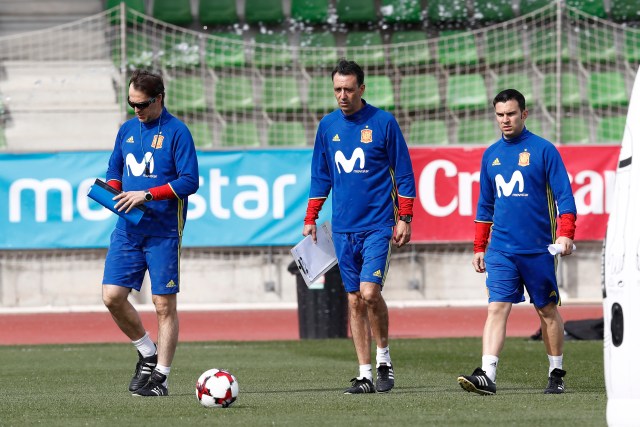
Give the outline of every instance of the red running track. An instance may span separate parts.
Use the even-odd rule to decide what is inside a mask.
[[[15,345],[128,342],[125,336],[120,332],[107,312],[75,312],[71,313],[0,314],[0,345]],[[238,341],[299,340],[297,309],[279,310],[180,311],[180,341]],[[481,337],[486,315],[486,307],[473,307],[389,308],[391,338],[433,338],[456,337]],[[539,327],[539,320],[530,303],[512,308],[506,335],[513,337],[526,337],[535,333]],[[565,321],[602,318],[602,305],[567,305],[559,308]],[[141,312],[142,321],[153,338],[157,337],[157,326],[154,312]]]

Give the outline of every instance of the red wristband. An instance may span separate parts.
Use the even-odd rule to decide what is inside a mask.
[[[160,186],[151,188],[149,191],[153,197],[153,200],[163,200],[174,199],[178,196],[173,192],[173,190],[169,184],[167,184]]]
[[[304,221],[304,225],[315,225],[315,221],[318,217],[321,209],[323,205],[327,198],[320,198],[318,199],[309,199],[306,214]]]
[[[114,179],[107,181],[107,184],[118,191],[122,191],[122,182],[118,180]]]
[[[413,216],[413,210],[414,198],[405,197],[401,196],[398,196],[399,211],[398,213],[400,216],[407,215]]]
[[[485,252],[486,250],[492,224],[493,223],[481,222],[476,222],[475,225],[474,253]]]
[[[576,220],[576,216],[571,213],[567,213],[559,215],[560,228],[559,226],[558,236],[567,237],[574,240],[576,226],[575,224]]]

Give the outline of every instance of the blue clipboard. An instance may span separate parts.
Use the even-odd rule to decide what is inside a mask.
[[[134,207],[129,213],[125,213],[125,211],[119,211],[114,208],[116,202],[112,200],[114,196],[121,193],[100,179],[96,179],[95,183],[89,188],[88,197],[94,200],[106,208],[130,222],[136,225],[139,223],[146,210],[146,206],[142,205]]]

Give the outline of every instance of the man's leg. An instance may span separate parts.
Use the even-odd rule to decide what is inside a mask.
[[[359,364],[359,373],[358,377],[352,379],[352,386],[348,388],[343,392],[346,394],[351,394],[372,393],[375,391],[372,380],[373,380],[371,364],[371,343],[370,326],[368,317],[366,304],[359,292],[347,292],[349,307],[349,318],[351,333]]]
[[[565,387],[563,377],[567,374],[563,369],[564,323],[555,303],[552,302],[541,308],[535,307],[540,318],[542,335],[546,348],[549,361],[549,379],[548,384],[545,390],[545,394],[559,394],[564,393]]]
[[[153,295],[152,299],[155,306],[158,322],[158,364],[163,366],[170,367],[175,354],[178,341],[179,331],[179,322],[177,310],[177,294],[170,294],[166,295]]]
[[[135,341],[141,338],[146,334],[141,320],[137,311],[127,298],[131,290],[125,287],[113,285],[103,285],[102,291],[103,301],[117,325],[121,330],[131,341]]]

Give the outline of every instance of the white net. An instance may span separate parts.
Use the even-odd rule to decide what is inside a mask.
[[[189,124],[199,148],[311,146],[318,119],[335,107],[329,74],[339,56],[355,60],[365,68],[366,101],[395,114],[410,144],[490,144],[500,135],[492,121],[492,97],[500,90],[512,86],[525,94],[530,112],[528,128],[559,144],[620,142],[632,80],[640,61],[640,30],[627,24],[600,19],[572,7],[553,3],[514,18],[511,1],[477,2],[472,17],[461,26],[461,4],[447,2],[426,10],[428,19],[412,2],[382,1],[379,23],[350,23],[349,9],[337,2],[337,10],[329,8],[320,24],[293,20],[296,14],[309,17],[292,6],[291,19],[276,17],[276,24],[240,23],[200,27],[200,31],[168,24],[130,9],[116,7],[74,23],[42,31],[0,38],[0,54],[6,77],[0,84],[6,138],[1,139],[10,151],[109,148],[118,125],[133,112],[126,106],[126,83],[132,69],[140,67],[161,71],[166,80],[168,109]],[[99,141],[89,148],[78,134],[39,144],[29,117],[43,112],[64,136],[65,121],[72,120],[81,111],[89,116],[84,118]],[[499,21],[512,19],[487,26],[487,21]],[[440,26],[428,24],[437,18]]]

